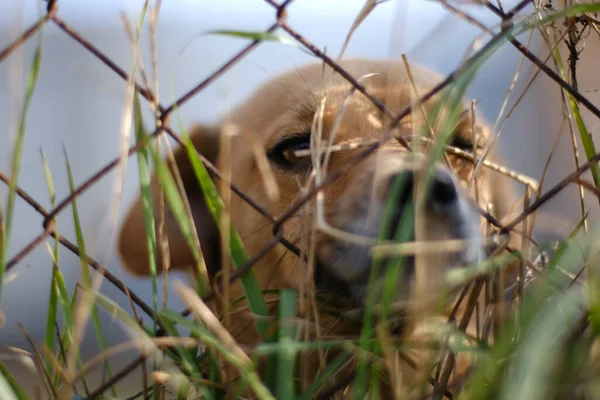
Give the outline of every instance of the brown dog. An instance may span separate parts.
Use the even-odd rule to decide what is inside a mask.
[[[393,239],[408,205],[413,203],[413,188],[419,189],[427,157],[409,151],[393,139],[386,140],[372,155],[358,162],[353,158],[365,148],[351,145],[382,139],[391,119],[387,112],[382,112],[338,74],[320,64],[313,64],[282,75],[265,84],[248,100],[232,112],[229,122],[239,133],[232,136],[229,154],[220,154],[220,127],[196,126],[190,136],[198,152],[215,164],[229,164],[232,182],[277,218],[302,196],[302,188],[311,180],[321,180],[343,169],[350,169],[322,191],[322,197],[307,212],[299,211],[283,224],[284,237],[306,251],[311,265],[281,245],[275,246],[253,268],[262,289],[292,288],[305,290],[313,281],[317,292],[334,296],[349,308],[359,307],[365,304],[367,284],[374,259],[370,246],[378,238]],[[476,198],[483,209],[492,204],[496,218],[503,218],[515,201],[511,191],[498,173],[482,168],[476,180],[466,187],[473,170],[473,163],[455,155],[447,155],[450,167],[441,162],[435,164],[420,211],[416,232],[403,240],[433,241],[464,240],[464,246],[450,254],[438,252],[422,257],[408,256],[396,287],[394,300],[407,300],[419,285],[432,292],[438,292],[445,272],[450,268],[477,262],[484,256],[482,241],[484,223],[471,200]],[[345,60],[340,65],[353,76],[394,115],[440,81],[440,77],[423,69],[412,67],[412,81],[401,63],[386,61]],[[212,276],[222,269],[219,231],[208,210],[185,151],[179,148],[174,155],[189,202],[208,271]],[[126,267],[133,275],[149,275],[149,269],[142,206],[139,198],[133,205],[122,227],[119,249]],[[272,237],[272,224],[237,195],[232,195],[228,211],[249,255],[255,255]],[[393,132],[394,137],[407,137],[423,131],[423,136],[435,135],[443,128],[449,110],[443,108],[435,119],[431,113],[440,95],[413,109]],[[477,149],[480,155],[488,137],[488,129],[465,108],[455,126],[449,144],[470,153]],[[173,216],[166,210],[169,268],[186,269],[194,267],[194,260]],[[251,345],[258,339],[249,319],[242,311],[232,314],[231,333],[240,343]],[[316,157],[321,141],[346,148]],[[256,145],[267,155],[272,176],[257,162]],[[236,283],[231,287],[230,300],[243,296],[242,285]],[[158,181],[153,179],[154,207],[158,209]],[[265,187],[275,181],[279,196],[269,195]],[[429,270],[424,282],[418,282],[421,265]],[[384,272],[381,268],[375,284],[381,287]],[[300,154],[311,148],[313,156]],[[394,204],[389,212],[383,212],[388,204]],[[159,250],[158,259],[162,266],[163,255]]]

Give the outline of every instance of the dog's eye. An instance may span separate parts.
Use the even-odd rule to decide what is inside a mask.
[[[461,150],[466,151],[472,152],[473,150],[473,145],[472,140],[463,136],[456,134],[451,139],[449,145],[453,147],[455,147]]]
[[[282,140],[273,147],[267,154],[270,160],[283,169],[291,170],[306,171],[310,169],[312,164],[310,153],[310,134],[302,134],[288,137]]]

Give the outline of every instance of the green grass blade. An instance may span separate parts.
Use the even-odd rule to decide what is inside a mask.
[[[273,42],[293,46],[309,56],[314,57],[314,54],[307,50],[292,38],[278,34],[270,32],[241,31],[237,30],[212,30],[200,35],[200,36],[211,35],[217,35],[236,38],[246,39],[254,41],[267,42]]]
[[[233,365],[240,371],[242,379],[251,387],[259,399],[275,399],[261,381],[252,363],[246,363],[230,351],[213,335],[201,326],[186,319],[179,314],[169,310],[162,310],[160,313],[162,320],[166,323],[171,321],[189,329],[208,346],[213,348],[221,354],[227,361]]]
[[[177,352],[184,367],[185,373],[189,376],[196,379],[200,379],[202,376],[195,361],[195,358],[187,348],[178,348],[176,352]],[[172,320],[162,320],[170,336],[181,337]],[[168,311],[172,310],[162,310],[161,313]],[[182,317],[182,319],[186,319]]]
[[[549,271],[555,270],[559,265],[559,264],[564,258],[567,251],[570,250],[576,241],[575,239],[577,235],[583,227],[587,214],[579,222],[572,231],[567,237],[567,239],[559,243],[558,247],[549,261],[546,269]]]
[[[149,162],[150,158],[146,147],[141,145],[149,136],[144,126],[139,93],[135,90],[134,95],[133,116],[136,145],[140,145],[140,149],[137,154],[140,188],[140,194],[143,208],[147,242],[149,267],[151,275],[152,287],[153,311],[156,313],[158,309],[158,279],[156,259],[157,240],[155,226],[155,219],[153,211],[152,196],[150,187],[151,177]],[[145,1],[138,18],[135,37],[135,46],[138,46],[144,21],[148,8],[149,2]],[[131,77],[136,80],[137,64],[137,60],[134,60]],[[154,321],[153,328],[156,329],[156,321]]]
[[[140,188],[140,194],[144,215],[144,219],[146,231],[146,239],[148,251],[148,258],[152,281],[152,287],[153,309],[156,314],[158,309],[158,280],[156,258],[157,240],[155,226],[155,218],[153,208],[152,194],[150,184],[151,180],[150,165],[150,157],[146,146],[142,146],[137,154]],[[143,143],[144,139],[147,135],[143,122],[139,94],[136,92],[134,96],[134,122],[135,128],[136,144]],[[156,322],[153,327],[156,329]]]
[[[59,256],[59,243],[55,239],[53,253],[53,267],[48,309],[44,344],[50,351],[54,351],[55,329],[58,312],[58,299],[59,295],[58,286],[58,281],[62,276],[59,266],[58,260]],[[56,206],[56,195],[51,172],[45,156],[44,151],[40,150],[46,182],[48,189],[51,204],[53,208]],[[45,365],[48,376],[53,377],[54,383],[59,384],[56,380],[57,375],[52,373],[52,365],[49,360],[45,360]],[[58,233],[58,228],[55,220],[54,232]]]
[[[359,344],[359,340],[355,339],[341,339],[337,340],[331,339],[333,340],[326,340],[303,342],[298,341],[294,342],[289,342],[287,346],[289,350],[294,352],[311,351],[319,349],[345,349],[350,344],[356,346]],[[252,356],[260,356],[276,354],[280,353],[282,345],[277,342],[267,343],[269,342],[262,342],[251,351]]]
[[[533,15],[530,19],[524,21],[511,29],[513,36],[530,30],[536,27],[550,24],[552,22],[572,16],[579,16],[590,13],[600,12],[600,4],[596,3],[591,3],[589,4],[580,4],[565,8],[560,11],[555,12],[541,19],[537,19],[537,15]]]
[[[58,264],[53,261],[53,269],[47,317],[45,336],[45,345],[50,351],[54,351],[55,329],[55,324],[57,320],[58,294],[55,288],[55,278],[56,270],[58,270]],[[43,151],[41,151],[41,155],[43,164],[45,177],[48,188],[51,204],[54,209],[55,206],[55,199],[56,199],[53,181],[47,161]],[[45,365],[48,375],[53,377],[52,370],[52,365],[50,361],[46,359]],[[55,246],[54,250],[56,256],[57,245],[57,241],[55,241]]]
[[[503,254],[486,259],[479,263],[465,266],[458,269],[449,270],[446,274],[446,280],[449,285],[456,286],[463,285],[473,280],[478,276],[482,276],[490,273],[495,270],[501,269],[515,262],[519,257],[515,254],[508,254],[506,255]]]
[[[502,393],[515,393],[509,386],[514,384],[522,388],[525,383],[520,381],[520,377],[514,375],[515,362],[522,359],[530,347],[535,357],[542,357],[540,369],[548,372],[544,363],[553,364],[543,360],[544,355],[540,354],[541,348],[537,348],[537,343],[542,342],[546,343],[542,348],[557,348],[549,354],[556,354],[566,329],[573,325],[572,321],[579,312],[573,309],[573,304],[578,304],[581,300],[576,297],[580,294],[567,290],[571,284],[571,277],[585,261],[585,256],[593,247],[600,236],[600,229],[579,240],[572,238],[564,242],[555,253],[551,262],[544,272],[533,281],[521,302],[516,317],[507,322],[495,344],[491,347],[487,357],[482,358],[477,362],[460,398],[472,400],[496,398]],[[539,385],[539,376],[529,370],[526,375],[532,377],[531,385]],[[548,345],[547,340],[553,340],[553,345]]]
[[[200,251],[197,246],[197,238],[187,213],[185,205],[176,183],[168,168],[165,161],[163,161],[157,151],[149,146],[149,150],[152,156],[155,167],[156,176],[162,187],[165,198],[176,221],[191,251],[196,263],[199,264],[201,257]],[[202,286],[201,290],[204,294],[206,290],[206,282],[202,282]]]
[[[16,190],[18,182],[25,136],[27,116],[36,86],[38,80],[41,63],[42,51],[42,37],[44,19],[40,19],[39,41],[35,51],[30,70],[28,76],[25,95],[12,156],[11,171],[11,177],[9,185],[8,195],[4,217],[0,222],[5,225],[2,227],[3,233],[0,237],[3,241],[0,244],[0,301],[4,274],[6,267],[8,250],[12,227],[12,222],[16,198]]]
[[[193,254],[198,266],[202,260],[201,249],[196,245],[197,241],[196,233],[191,223],[184,203],[175,181],[166,164],[159,156],[158,149],[143,147],[137,159],[145,158],[140,168],[140,174],[143,186],[141,195],[144,206],[147,233],[151,259],[155,269],[156,264],[153,257],[156,253],[156,240],[152,202],[152,195],[149,184],[150,180],[147,158],[148,150],[152,155],[156,170],[156,176],[163,189],[165,198]],[[136,94],[136,103],[135,118],[138,143],[148,136],[144,131],[138,98]],[[220,382],[219,370],[214,359],[210,357],[209,371],[211,379]],[[196,350],[182,349],[188,362],[193,362],[196,356]],[[202,279],[199,283],[200,292],[205,294],[207,285]],[[206,395],[212,398],[218,393],[209,387]],[[201,278],[205,275],[201,273],[197,275]],[[156,282],[154,276],[152,281]]]
[[[193,354],[186,348],[178,346],[175,351],[183,368],[183,373],[192,380],[201,380],[203,377]],[[185,321],[190,322],[180,315],[170,310],[161,310],[160,312],[161,320],[170,336],[181,337],[175,325],[178,324],[182,325],[187,328],[188,326],[180,322]],[[200,389],[204,398],[213,399],[212,392],[207,388],[203,386],[198,388]],[[179,319],[168,318],[162,317],[165,315],[171,315],[169,316],[178,315]]]
[[[593,159],[597,152],[591,135],[587,128],[581,115],[579,107],[572,95],[567,93],[569,101],[569,105],[573,113],[580,135],[587,160],[589,161]],[[594,182],[597,188],[600,188],[600,168],[596,162],[590,168]]]
[[[114,317],[120,321],[135,333],[149,337],[153,337],[154,334],[154,330],[139,323],[135,318],[114,301],[101,293],[97,293],[97,304],[104,309]],[[181,362],[181,357],[172,351],[167,350],[166,355],[175,362]]]
[[[578,131],[585,155],[588,161],[594,158],[596,151],[593,139],[587,128],[580,111],[579,105],[570,93],[565,92],[566,98]],[[588,287],[590,299],[590,318],[594,329],[596,333],[600,332],[600,279],[595,272],[593,268],[590,267],[588,277]],[[560,49],[557,45],[553,51],[554,59],[558,67],[559,73],[562,79],[567,81],[565,69],[562,60]],[[597,163],[591,164],[590,171],[596,188],[600,188],[600,168]]]
[[[114,301],[101,293],[97,293],[97,304],[104,309],[130,329],[135,334],[149,339],[153,337],[154,330],[139,324],[139,322],[130,314]],[[192,355],[185,347],[180,350],[185,354],[168,350],[165,353],[174,363],[182,363],[186,366],[188,374],[196,376],[200,376],[200,373],[197,368],[198,363],[194,361]],[[171,326],[170,334],[173,333],[178,337],[180,336],[174,326]]]
[[[225,36],[248,39],[253,41],[270,42],[277,42],[288,45],[299,47],[297,42],[292,39],[285,36],[269,32],[240,31],[236,30],[211,30],[202,35],[218,35]]]
[[[9,400],[13,399],[18,400],[28,400],[29,398],[26,394],[24,389],[22,388],[17,380],[3,362],[0,361],[0,398],[4,400],[4,399]]]
[[[548,389],[552,386],[547,381],[553,367],[553,362],[556,358],[556,352],[547,350],[553,348],[560,348],[564,343],[570,328],[574,325],[581,313],[581,300],[572,293],[562,293],[552,297],[549,301],[537,314],[529,330],[523,333],[524,337],[517,352],[516,356],[512,362],[512,367],[508,377],[510,384],[504,386],[502,400],[509,400],[518,398],[529,399],[543,399],[549,397]]]
[[[45,336],[45,344],[49,349],[53,349],[54,338],[57,320],[57,308],[60,308],[64,319],[63,324],[63,335],[62,343],[64,348],[73,343],[73,330],[74,319],[72,311],[72,305],[63,275],[59,267],[60,263],[60,244],[58,240],[54,240],[54,245],[52,255],[52,262],[53,266],[48,315]],[[52,175],[43,151],[41,151],[45,177],[50,197],[52,207],[56,207],[56,197]],[[57,371],[54,375],[53,381],[56,388],[59,386],[61,377]],[[56,358],[59,362],[64,361],[59,346],[56,351]],[[46,360],[46,368],[50,365],[49,376],[53,376],[50,372],[52,368],[48,360]],[[59,233],[58,225],[55,220],[54,232]],[[87,383],[84,377],[83,383],[87,392]]]
[[[221,215],[224,205],[213,182],[198,155],[186,131],[182,129],[183,134],[182,138],[195,175],[202,188],[207,205],[218,226],[220,226],[221,220]],[[258,282],[252,270],[248,270],[241,278],[245,293],[252,312],[256,315],[266,317],[268,313]],[[230,246],[229,250],[235,267],[239,268],[245,264],[248,258],[242,242],[241,238],[230,222]],[[256,328],[261,336],[265,335],[270,323],[265,319],[258,318],[255,321]]]
[[[142,332],[147,335],[151,335],[152,331],[139,323],[134,316],[127,312],[119,305],[113,300],[101,293],[97,293],[96,297],[97,303],[100,307],[104,308],[109,314],[115,318],[120,321],[130,329],[136,332]]]
[[[372,341],[375,330],[374,309],[377,303],[379,294],[376,289],[375,284],[381,272],[384,272],[383,282],[382,305],[383,312],[382,316],[383,322],[389,318],[389,307],[393,299],[398,280],[402,273],[404,265],[404,257],[398,257],[390,261],[392,265],[380,258],[375,258],[369,275],[366,300],[359,345],[361,350],[360,354],[365,355],[371,352],[381,350],[378,341]],[[375,386],[377,378],[373,367],[369,367],[366,358],[359,355],[357,365],[357,375],[353,389],[356,398],[364,397],[367,391],[369,372],[371,372],[371,386]],[[382,240],[390,228],[389,224],[393,219],[389,217],[395,208],[404,183],[404,179],[397,179],[391,189],[389,198],[385,203],[383,223],[379,233],[379,239]],[[407,208],[404,212],[394,235],[394,241],[399,242],[409,241],[414,231],[414,207],[409,202]]]
[[[62,336],[66,339],[62,341],[66,344],[63,348],[68,349],[68,345],[72,345],[71,350],[77,352],[76,357],[77,363],[80,368],[84,367],[83,366],[83,362],[79,353],[79,349],[76,345],[73,334],[74,322],[73,314],[75,313],[76,309],[79,290],[78,291],[79,286],[75,285],[71,298],[68,300],[69,314],[71,319],[71,323],[67,327],[69,333]],[[84,388],[85,393],[89,396],[90,390],[85,375],[82,379],[82,384]],[[65,343],[67,339],[69,341]]]
[[[296,351],[290,346],[295,340],[297,330],[294,321],[296,314],[296,291],[288,289],[281,290],[279,306],[279,337],[278,344],[280,345],[277,362],[277,373],[276,396],[279,399],[292,399],[294,391],[294,373],[295,359]]]
[[[570,108],[575,121],[587,160],[590,161],[595,156],[596,151],[592,136],[588,130],[584,121],[581,115],[579,106],[576,101],[570,93],[565,92],[568,102],[569,108]],[[563,80],[567,81],[567,78],[561,54],[560,49],[557,45],[553,51],[553,56],[558,68],[560,76]],[[600,188],[600,168],[596,162],[589,168],[595,184],[597,188]]]
[[[77,200],[75,197],[71,204],[73,218],[76,236],[77,245],[80,257],[79,256],[82,277],[83,279],[83,286],[91,292],[93,289],[93,284],[91,274],[89,270],[85,242],[77,205]],[[101,325],[97,307],[94,301],[91,305],[91,319],[97,339],[102,351],[106,351],[106,343]],[[75,186],[71,167],[66,150],[64,149],[67,171],[69,186],[72,194],[75,190]],[[104,367],[109,380],[112,376],[110,364],[108,361],[105,360]],[[111,389],[113,396],[117,396],[115,388],[113,386]]]

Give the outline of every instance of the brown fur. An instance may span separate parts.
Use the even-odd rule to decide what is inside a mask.
[[[233,182],[274,216],[282,215],[301,195],[298,182],[304,183],[307,175],[283,170],[272,162],[271,166],[280,194],[277,200],[269,200],[251,145],[253,139],[267,152],[285,136],[310,131],[322,97],[326,95],[323,117],[323,137],[328,137],[351,86],[342,78],[320,64],[313,64],[279,76],[264,85],[244,103],[232,111],[230,121],[240,133],[232,138],[231,169]],[[323,191],[327,223],[344,231],[353,221],[364,224],[366,198],[382,200],[390,180],[385,168],[395,171],[420,168],[408,162],[409,153],[392,139],[373,155],[355,166]],[[380,99],[394,115],[413,101],[413,91],[402,64],[388,61],[346,60],[340,65],[356,78],[373,73],[379,74],[361,79],[368,92]],[[379,139],[390,119],[360,93],[356,92],[345,103],[344,112],[336,131],[335,144]],[[191,207],[195,224],[209,271],[219,270],[220,252],[214,251],[219,233],[208,211],[184,150],[179,148],[174,155]],[[277,245],[252,268],[262,288],[299,288],[308,282],[306,264],[282,245]],[[133,274],[142,276],[149,275],[142,206],[139,198],[132,206],[121,231],[119,250],[126,268]],[[228,210],[249,255],[256,254],[273,235],[268,221],[237,195],[233,195]],[[352,292],[365,281],[352,275],[363,273],[334,252],[339,240],[321,231],[316,231],[316,258],[326,262],[325,271],[350,284]],[[496,217],[504,217],[516,200],[503,176],[483,168],[478,179],[479,203],[483,208],[492,203]],[[186,269],[193,267],[193,256],[168,210],[166,223],[171,268]],[[195,126],[190,135],[197,150],[214,163],[221,162],[218,149],[219,127]],[[232,334],[242,345],[256,344],[257,336],[249,318],[239,312],[232,314]],[[284,223],[284,236],[302,248],[302,236],[312,225],[313,218],[302,219],[300,213]],[[431,72],[413,66],[412,70],[420,96],[441,79]],[[413,135],[413,127],[420,127],[423,119],[418,107],[412,114],[403,119],[396,133],[402,136]],[[472,163],[455,156],[449,156],[456,178],[464,183],[472,173]],[[327,172],[331,174],[343,167],[362,149],[333,153]],[[454,132],[469,142],[472,137],[470,112],[466,112]],[[437,219],[427,221],[428,231],[441,233],[432,239],[445,239],[450,228]],[[348,327],[322,316],[321,322],[326,328],[336,325],[329,335],[347,333]],[[476,128],[481,142],[485,144],[489,128],[478,118]],[[244,295],[239,282],[232,286],[231,300]],[[158,203],[158,182],[156,176],[152,181],[155,209]],[[399,291],[410,291],[411,284],[400,282]],[[435,97],[423,106],[428,111],[439,97]],[[368,206],[377,210],[382,207],[376,202]],[[470,193],[463,196],[474,196],[473,184]],[[438,127],[433,120],[433,132]],[[163,258],[159,251],[158,260]]]

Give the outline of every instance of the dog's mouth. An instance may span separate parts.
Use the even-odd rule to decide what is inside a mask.
[[[360,307],[364,305],[370,281],[374,281],[373,290],[381,292],[384,279],[395,277],[394,300],[399,301],[406,300],[410,297],[411,285],[415,278],[419,254],[393,254],[375,255],[375,247],[368,248],[353,244],[336,243],[333,254],[323,258],[317,255],[315,273],[315,285],[318,290],[352,307]],[[469,254],[471,250],[443,251],[434,250],[438,253],[443,253],[442,257],[436,258],[445,260],[434,267],[443,269],[442,274],[450,270],[467,266],[478,261]],[[404,245],[408,247],[423,244],[412,241],[385,243],[384,246]],[[432,245],[444,246],[443,240]],[[343,267],[348,273],[338,273]]]
[[[483,256],[482,237],[476,217],[464,209],[450,216],[446,213],[431,213],[425,223],[430,226],[426,230],[434,235],[421,241],[416,241],[414,220],[411,228],[402,232],[363,229],[357,232],[356,227],[348,229],[370,239],[372,244],[364,245],[331,238],[324,240],[317,246],[316,255],[315,282],[317,290],[330,296],[350,307],[363,307],[370,287],[380,296],[384,285],[394,278],[393,301],[403,301],[409,299],[417,268],[427,262],[437,275],[478,262]],[[398,218],[398,214],[393,214],[391,218]]]

